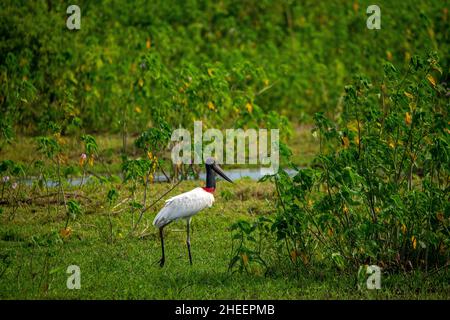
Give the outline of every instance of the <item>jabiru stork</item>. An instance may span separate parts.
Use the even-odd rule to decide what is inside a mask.
[[[198,187],[188,192],[183,193],[166,200],[165,205],[156,216],[153,222],[153,225],[159,228],[159,233],[161,242],[162,254],[160,261],[160,267],[163,267],[165,262],[164,240],[163,231],[164,227],[174,221],[181,219],[185,219],[187,223],[187,236],[186,243],[188,250],[190,264],[192,265],[192,260],[190,244],[190,224],[192,217],[202,210],[213,205],[215,199],[213,194],[216,188],[216,173],[229,182],[233,183],[231,179],[227,177],[223,170],[220,167],[213,158],[209,158],[205,161],[206,173],[206,187]]]

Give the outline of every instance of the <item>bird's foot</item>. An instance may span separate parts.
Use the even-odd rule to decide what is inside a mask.
[[[161,268],[162,267],[163,267],[165,263],[165,259],[161,258],[162,259],[159,259],[153,262],[152,265],[154,265],[159,264]]]

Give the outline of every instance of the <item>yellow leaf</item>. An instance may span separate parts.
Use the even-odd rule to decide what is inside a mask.
[[[438,66],[434,64],[431,66],[432,69],[438,72],[442,75],[442,73],[443,73],[441,68]]]
[[[402,233],[405,234],[406,234],[407,228],[405,224],[402,224],[401,229]]]
[[[358,2],[354,2],[353,5],[353,9],[356,14],[359,8],[359,6]]]
[[[94,157],[92,154],[89,158],[88,162],[90,166],[93,166],[94,162]]]
[[[346,215],[349,211],[349,208],[345,205],[343,207],[343,211]]]
[[[67,238],[71,235],[72,231],[73,230],[69,227],[61,229],[59,233],[62,238]]]
[[[83,166],[86,160],[86,154],[82,154],[80,157],[79,161],[79,165],[82,166]]]
[[[389,51],[386,51],[387,60],[392,61],[393,55],[392,57],[392,53],[388,50]]]
[[[411,58],[411,54],[409,52],[405,52],[405,56],[404,54],[405,60],[407,62],[409,62]]]
[[[297,258],[297,254],[296,250],[292,250],[290,253],[291,259],[293,262],[296,262]]]
[[[333,236],[334,233],[332,228],[329,228],[327,232],[330,237]]]
[[[432,75],[430,74],[427,75],[427,80],[434,86],[436,86],[436,81]]]
[[[138,106],[135,107],[135,112],[137,113],[141,113],[142,111],[140,107]]]
[[[405,91],[404,93],[406,97],[407,97],[412,100],[413,98],[414,100],[414,96],[412,94]]]
[[[264,81],[263,82],[266,87],[269,85],[269,80],[268,79],[264,79]]]
[[[246,266],[248,265],[248,261],[249,261],[247,254],[243,253],[245,254],[241,254],[242,260],[243,260],[243,264]]]
[[[207,73],[208,71],[208,75],[212,77],[213,75],[213,70],[209,68],[208,67]]]
[[[412,117],[410,113],[408,112],[406,112],[405,117],[405,122],[408,126],[409,125],[412,123]]]
[[[207,107],[211,110],[215,110],[215,106],[213,102],[209,101],[207,105]]]
[[[253,107],[251,103],[247,103],[246,106],[247,111],[250,113],[252,113],[253,109]]]
[[[358,132],[358,122],[357,120],[353,120],[349,122],[348,121],[347,127],[350,131],[357,132]]]
[[[412,242],[413,249],[415,250],[417,245],[417,240],[415,236],[412,236],[411,240]]]
[[[435,35],[434,30],[432,28],[428,28],[428,30],[427,30],[429,35],[431,39],[434,39]]]
[[[143,79],[139,79],[138,83],[140,87],[143,87],[144,83]]]
[[[149,49],[150,49],[151,45],[151,40],[149,37],[146,42],[146,48]]]
[[[347,136],[343,136],[345,137],[342,137],[342,145],[345,147],[343,148],[348,148],[350,144],[349,138]]]

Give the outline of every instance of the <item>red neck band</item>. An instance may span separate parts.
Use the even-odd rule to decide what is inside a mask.
[[[204,187],[203,188],[206,192],[213,193],[214,193],[215,189],[216,188],[212,188]]]

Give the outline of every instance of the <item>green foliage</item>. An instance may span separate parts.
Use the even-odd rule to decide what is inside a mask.
[[[16,211],[19,205],[16,200],[21,196],[21,181],[25,176],[25,166],[19,163],[9,160],[0,161],[0,200],[5,200],[13,202],[13,207],[10,215],[10,219],[14,218]]]
[[[38,147],[37,147],[39,152],[40,152],[49,159],[53,159],[61,150],[61,148],[59,144],[55,138],[51,137],[39,137],[36,139],[37,143]]]
[[[10,160],[2,160],[0,163],[0,175],[10,175],[13,177],[23,177],[25,174],[25,169],[24,165],[15,162]]]
[[[150,160],[146,159],[139,159],[133,160],[125,160],[122,165],[122,169],[124,176],[124,183],[131,181],[135,182],[136,181],[143,178],[149,170],[152,163]]]
[[[115,202],[116,202],[119,195],[118,191],[114,188],[113,188],[109,190],[107,195],[107,199],[110,205],[111,205]]]
[[[266,263],[261,256],[261,237],[257,240],[254,236],[256,232],[254,231],[258,230],[261,236],[268,219],[264,217],[260,217],[257,222],[251,224],[247,221],[241,220],[233,224],[230,229],[232,233],[233,246],[232,249],[232,257],[229,266],[229,270],[242,271],[244,270],[248,272],[253,264],[259,265],[265,268],[267,267]]]
[[[85,145],[84,146],[86,153],[89,156],[95,154],[97,154],[98,150],[98,146],[94,137],[90,135],[83,135],[81,138]]]
[[[310,257],[314,257],[316,262],[327,260],[341,269],[356,269],[363,264],[376,264],[386,269],[435,268],[443,266],[448,261],[449,233],[449,208],[448,197],[450,172],[449,159],[448,100],[445,96],[447,90],[435,82],[435,78],[440,69],[436,55],[432,54],[424,58],[413,56],[408,71],[402,75],[391,65],[387,65],[384,78],[380,84],[373,84],[365,76],[356,76],[353,84],[346,87],[345,104],[341,122],[337,125],[318,112],[314,117],[316,126],[313,133],[319,141],[321,151],[314,161],[314,168],[301,169],[294,177],[290,177],[283,169],[270,178],[275,184],[279,201],[277,214],[271,225],[271,230],[276,236],[278,241],[284,242],[292,262],[296,265],[300,255],[303,267],[308,267]],[[326,250],[325,256],[316,252],[317,245]]]
[[[75,219],[81,212],[81,207],[80,203],[74,200],[69,200],[67,203],[68,215],[73,219]]]
[[[168,123],[161,118],[160,118],[155,126],[144,131],[135,141],[136,148],[137,147],[145,152],[159,153],[164,150],[167,146],[171,136],[172,130]]]
[[[74,32],[65,27],[66,2],[20,2],[8,0],[1,3],[0,30],[5,39],[0,46],[0,76],[2,84],[0,91],[0,130],[3,140],[9,141],[15,131],[44,134],[42,127],[51,122],[58,123],[64,119],[63,134],[78,131],[81,124],[87,131],[119,131],[125,126],[135,133],[157,124],[159,117],[164,117],[172,127],[191,124],[192,120],[202,118],[212,127],[223,124],[240,126],[270,123],[281,115],[296,119],[306,118],[320,110],[331,116],[339,116],[344,84],[349,82],[355,72],[363,71],[374,79],[382,76],[380,66],[386,60],[397,65],[399,72],[406,68],[410,57],[434,48],[444,57],[442,70],[448,70],[448,38],[449,20],[444,1],[421,3],[413,1],[380,1],[376,4],[382,9],[382,29],[375,31],[366,29],[368,1],[341,2],[293,1],[194,1],[187,4],[176,1],[115,1],[79,2],[82,14],[81,30]]]

